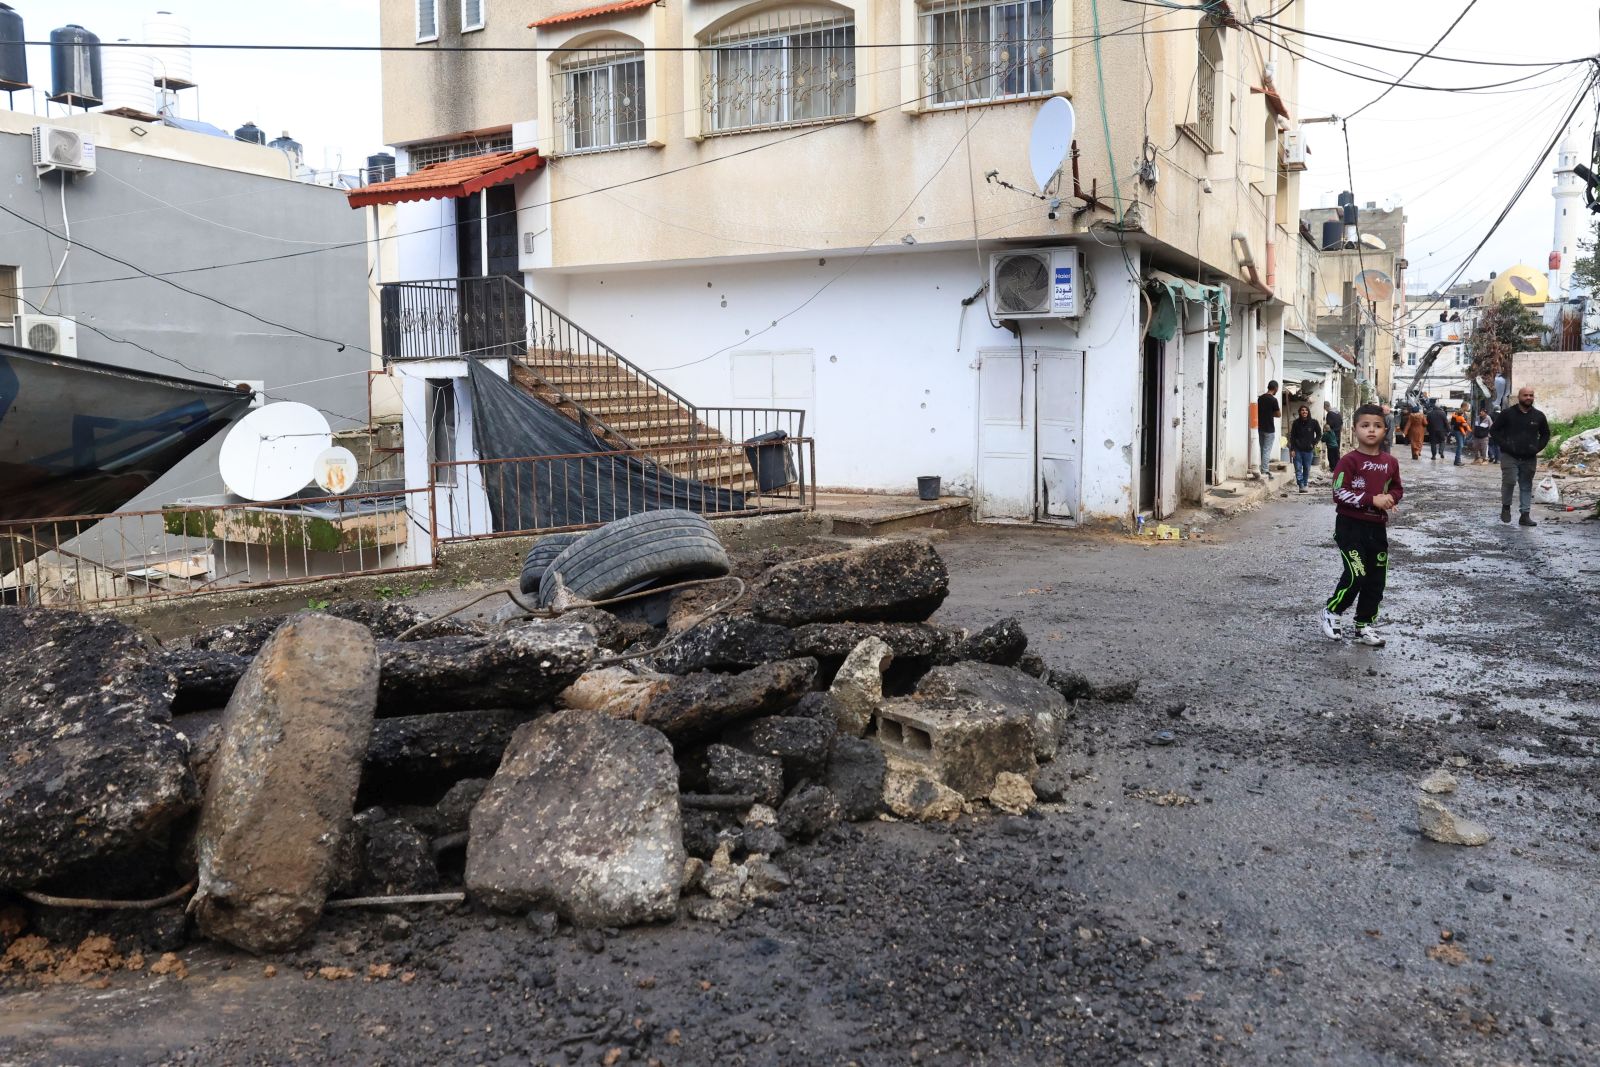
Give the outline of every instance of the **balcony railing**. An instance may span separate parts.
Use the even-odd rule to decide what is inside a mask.
[[[508,358],[516,364],[523,385],[616,448],[632,449],[676,442],[742,442],[759,435],[781,431],[793,439],[806,437],[804,410],[696,405],[506,276],[389,283],[381,287],[383,353],[386,361],[450,358]]]

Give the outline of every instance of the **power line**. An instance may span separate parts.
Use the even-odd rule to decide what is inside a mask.
[[[909,105],[924,103],[937,96],[987,80],[987,74],[963,82],[944,86],[912,98],[894,103],[858,116],[842,116],[839,121],[808,126],[789,135],[717,156],[605,186],[601,186],[500,212],[490,213],[485,220],[543,208],[687,172],[702,167],[758,152],[903,109]],[[454,228],[454,221],[398,233],[269,256],[154,273],[142,271],[135,275],[82,280],[66,284],[77,285],[102,284],[151,278],[162,280],[183,275],[281,261],[384,242]],[[1101,34],[1107,39],[1136,32],[1142,33],[1194,32],[1189,26],[1150,30],[1145,28],[1168,14],[1164,12],[1133,24]],[[1075,37],[1080,43],[1049,53],[1052,60],[1100,39],[1091,34]],[[30,225],[38,225],[31,220],[18,216]]]
[[[1466,5],[1459,14],[1445,29],[1425,53],[1416,57],[1403,73],[1373,99],[1345,117],[1346,122],[1382,100],[1413,71],[1425,59],[1440,45],[1475,6],[1478,0],[1468,0]]]
[[[1251,24],[1267,25],[1284,33],[1371,49],[1396,54],[1430,58],[1434,61],[1467,65],[1499,67],[1544,67],[1550,65],[1575,65],[1589,62],[1590,57],[1583,56],[1559,60],[1538,60],[1522,61],[1477,59],[1432,54],[1432,49],[1426,52],[1310,31],[1298,27],[1288,26],[1272,21],[1270,17],[1262,17],[1251,20]]]

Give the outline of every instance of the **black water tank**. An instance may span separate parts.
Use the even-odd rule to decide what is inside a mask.
[[[391,179],[395,176],[396,162],[395,158],[392,154],[385,152],[370,155],[366,158],[365,183],[371,184]]]
[[[24,43],[26,39],[22,17],[6,3],[0,3],[0,89],[12,90],[28,88],[26,51]]]
[[[1343,221],[1345,226],[1353,226],[1358,224],[1358,209],[1354,203],[1350,203],[1343,206]]]
[[[48,100],[86,108],[98,106],[103,103],[102,76],[100,41],[96,35],[80,26],[73,24],[51,31],[50,38],[53,90]]]
[[[236,140],[242,141],[259,145],[265,145],[266,141],[264,132],[252,122],[248,122],[234,131],[234,136]]]
[[[1337,203],[1340,208],[1356,203],[1353,193],[1348,191],[1344,191],[1339,194],[1337,199]]]
[[[280,137],[268,142],[268,147],[279,149],[289,155],[296,167],[303,162],[303,147],[301,143],[292,139],[286,130]]]
[[[1337,249],[1342,245],[1343,223],[1338,219],[1329,219],[1324,221],[1322,228],[1322,240],[1321,247],[1324,251]]]

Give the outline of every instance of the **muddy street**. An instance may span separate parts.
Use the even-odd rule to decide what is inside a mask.
[[[1141,686],[1131,703],[1080,701],[1038,789],[1045,802],[1024,817],[973,814],[949,824],[848,823],[776,857],[792,886],[726,925],[690,920],[623,930],[575,930],[545,914],[491,917],[466,905],[331,914],[305,947],[260,959],[202,944],[178,953],[187,977],[123,973],[98,982],[0,990],[0,1063],[172,1063],[867,1064],[1585,1064],[1600,1062],[1600,778],[1596,523],[1536,507],[1537,530],[1498,523],[1498,470],[1401,460],[1409,491],[1394,524],[1383,650],[1327,642],[1314,619],[1337,574],[1326,485],[1284,497],[1181,543],[1022,528],[962,528],[936,542],[950,569],[951,593],[935,621],[973,629],[1015,615],[1050,666]],[[1418,833],[1418,782],[1443,767],[1460,781],[1440,802],[1494,835],[1478,849],[1434,843]]]

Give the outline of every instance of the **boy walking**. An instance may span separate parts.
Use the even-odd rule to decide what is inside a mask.
[[[1336,505],[1335,540],[1341,554],[1343,574],[1321,617],[1321,627],[1328,639],[1337,640],[1343,636],[1341,616],[1353,603],[1355,607],[1355,643],[1370,647],[1382,647],[1386,642],[1374,629],[1385,586],[1388,559],[1387,518],[1404,496],[1398,461],[1379,447],[1385,433],[1384,413],[1378,405],[1361,405],[1353,415],[1353,432],[1356,448],[1342,457],[1334,470],[1333,498]]]

